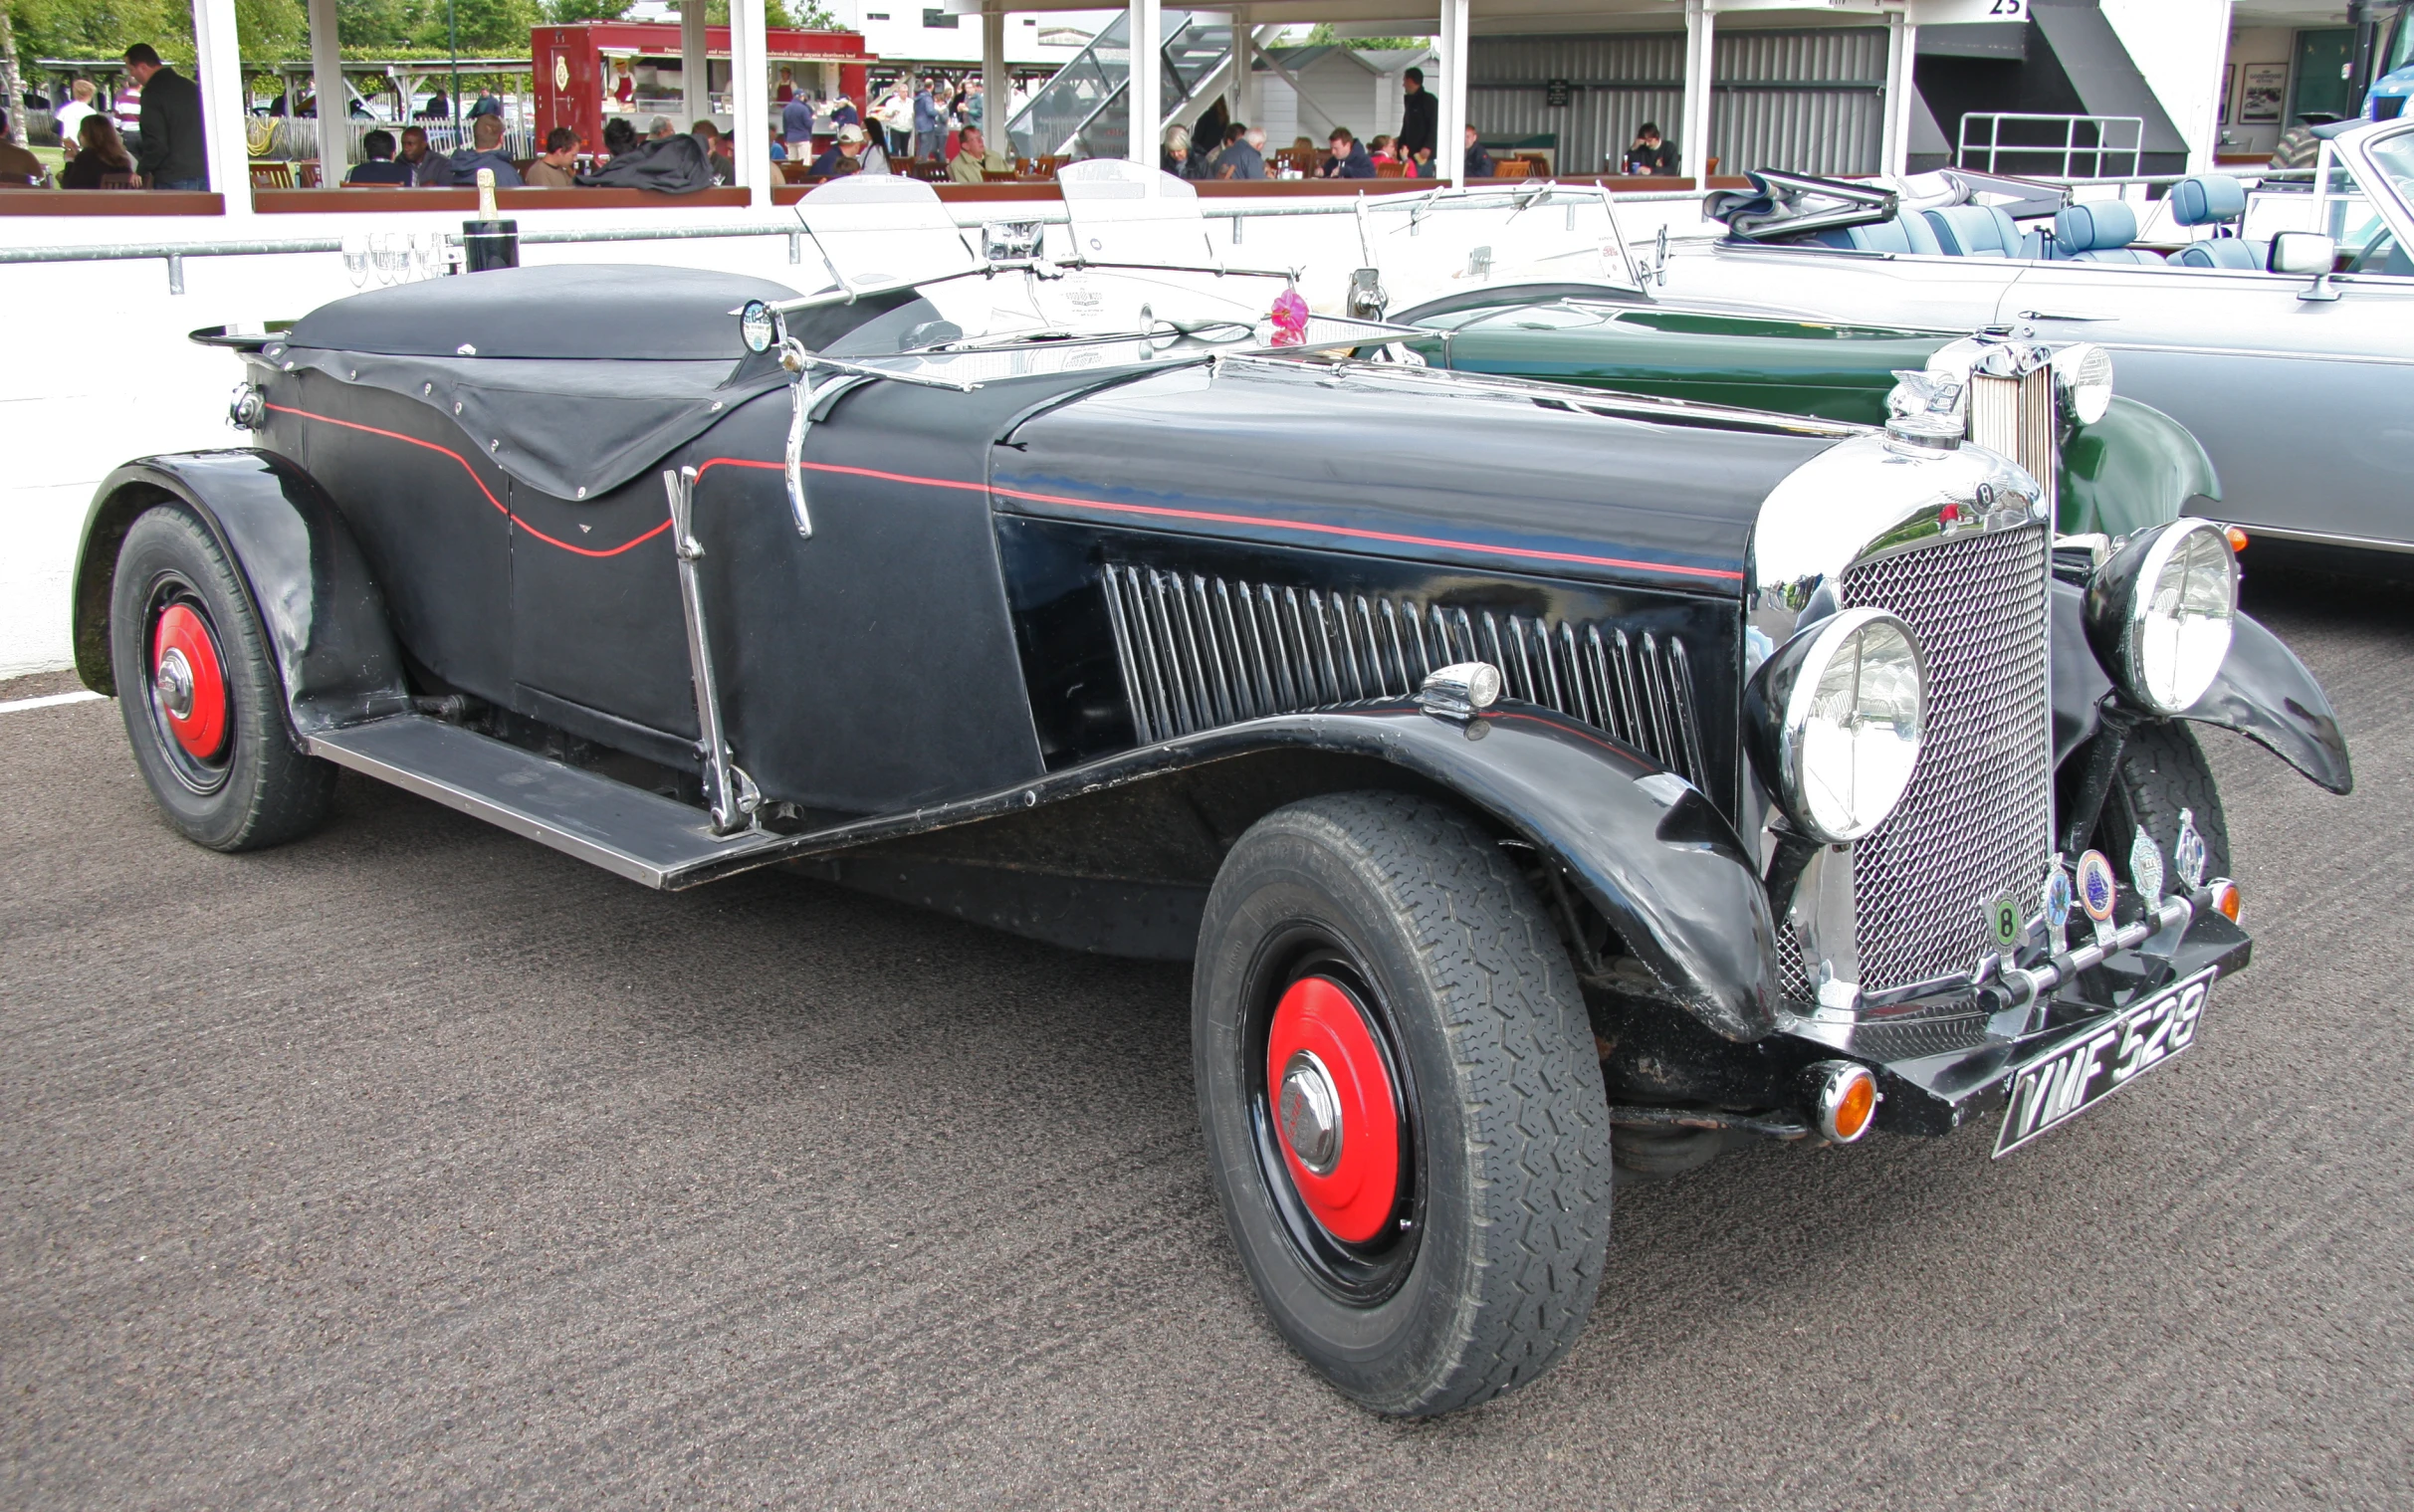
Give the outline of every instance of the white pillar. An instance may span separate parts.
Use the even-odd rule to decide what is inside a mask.
[[[1888,15],[1888,56],[1882,111],[1881,147],[1877,172],[1898,177],[1906,174],[1910,122],[1916,92],[1914,68],[1918,27],[1899,11]]]
[[[691,129],[694,121],[710,114],[709,65],[706,0],[681,0],[682,117],[676,124],[683,131]]]
[[[314,92],[318,100],[317,136],[322,184],[338,184],[348,164],[347,122],[348,101],[341,78],[339,28],[336,0],[308,0],[307,17]]]
[[[1129,113],[1129,146],[1127,154],[1130,160],[1153,166],[1159,164],[1163,58],[1162,10],[1159,0],[1128,0],[1127,29],[1130,45],[1127,103]]]
[[[1255,60],[1255,29],[1245,7],[1236,9],[1230,15],[1233,56],[1233,73],[1229,96],[1228,118],[1251,125],[1261,124],[1256,108],[1254,84]]]
[[[769,152],[768,82],[767,22],[764,0],[730,0],[731,33],[732,130],[737,139],[734,159],[741,183],[750,189],[750,203],[756,209],[770,209],[774,177]]]
[[[1463,137],[1466,117],[1470,0],[1441,0],[1436,67],[1441,76],[1435,150],[1437,176],[1446,178],[1452,187],[1464,187],[1465,160]]]
[[[982,120],[985,143],[988,150],[1002,155],[1010,161],[1017,153],[1010,134],[1011,87],[1005,60],[1005,29],[1008,17],[996,7],[996,0],[989,0],[982,16],[982,78],[984,87]]]
[[[1708,189],[1714,41],[1714,16],[1705,0],[1686,0],[1687,39],[1682,133],[1679,142],[1682,169],[1703,189]]]
[[[195,80],[200,94],[206,167],[211,188],[222,194],[226,218],[247,218],[253,213],[249,182],[246,116],[234,0],[193,0],[192,9],[196,50]]]

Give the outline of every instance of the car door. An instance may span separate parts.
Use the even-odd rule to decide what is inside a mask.
[[[2305,299],[2311,280],[2257,272],[2075,262],[2026,264],[1995,315],[2003,323],[2027,325],[2049,339],[2096,341],[2114,354],[2115,391],[2169,413],[2196,434],[2219,471],[2224,497],[2212,514],[2255,531],[2328,540],[2414,542],[2414,516],[2406,505],[2407,467],[2414,454],[2414,279],[2364,274],[2332,280],[2336,300]]]
[[[1688,305],[1756,312],[1809,314],[1828,320],[1865,324],[1954,330],[1970,330],[1994,322],[2005,291],[2028,264],[2001,258],[1936,256],[1805,247],[1758,246],[1721,241],[1671,244],[1660,291]]]

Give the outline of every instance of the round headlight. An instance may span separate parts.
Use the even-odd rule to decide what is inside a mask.
[[[2067,411],[2080,425],[2092,425],[2103,418],[2113,395],[2113,365],[2108,350],[2091,343],[2080,342],[2058,349],[2051,358],[2051,366]]]
[[[2169,717],[2192,707],[2210,687],[2228,654],[2234,630],[2238,576],[2236,560],[2223,530],[2211,522],[2185,518],[2136,536],[2096,570],[2088,588],[2085,608],[2089,638],[2102,662],[2131,697],[2155,713]]]
[[[1925,665],[1915,634],[1902,619],[1865,607],[1841,612],[1798,634],[1763,663],[1746,692],[1748,735],[1760,773],[1798,828],[1818,843],[1843,843],[1865,836],[1888,818],[1907,788],[1920,752],[1925,717]]]
[[[773,344],[777,334],[775,316],[765,301],[751,299],[742,308],[740,318],[742,338],[749,351],[759,353],[766,351]]]

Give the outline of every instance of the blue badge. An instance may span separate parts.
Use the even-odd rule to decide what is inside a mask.
[[[2051,929],[2059,932],[2067,928],[2074,905],[2074,890],[2069,873],[2058,863],[2048,877],[2044,891],[2043,903],[2046,920]]]
[[[2112,917],[2116,899],[2116,882],[2111,863],[2100,851],[2090,849],[2084,853],[2078,864],[2076,888],[2078,901],[2090,918],[2098,922],[2108,921]]]

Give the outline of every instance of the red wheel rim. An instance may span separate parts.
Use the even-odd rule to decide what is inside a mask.
[[[1267,1087],[1278,1141],[1294,1188],[1315,1219],[1338,1240],[1363,1244],[1383,1232],[1398,1199],[1402,1161],[1399,1095],[1365,1012],[1346,988],[1329,977],[1310,975],[1291,984],[1276,1006],[1268,1038]]]
[[[205,620],[188,605],[175,602],[161,614],[153,643],[153,695],[171,735],[187,754],[199,760],[211,760],[223,751],[228,731],[228,700],[222,665]]]

